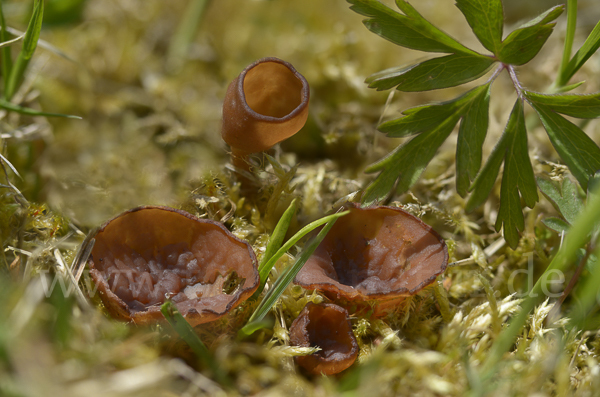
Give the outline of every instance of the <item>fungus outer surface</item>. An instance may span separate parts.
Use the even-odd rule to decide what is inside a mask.
[[[354,335],[347,311],[343,308],[334,304],[316,304],[309,302],[292,324],[290,328],[290,341],[292,345],[306,347],[320,347],[321,350],[311,355],[296,357],[298,364],[311,373],[317,375],[321,374],[332,375],[340,372],[351,366],[355,361],[358,355],[358,344]]]
[[[237,155],[245,155],[266,150],[295,134],[303,127],[308,117],[309,87],[305,78],[290,64],[277,58],[263,58],[246,67],[229,85],[223,102],[223,113],[222,138],[231,148],[233,153]]]
[[[183,316],[193,325],[212,321],[224,315],[252,294],[258,286],[259,279],[256,258],[250,246],[234,236],[219,223],[197,218],[185,212],[165,207],[141,207],[126,212],[109,221],[100,228],[95,237],[95,243],[89,262],[92,276],[102,300],[110,313],[116,318],[141,324],[152,323],[162,319],[159,306],[168,298],[173,301]]]
[[[350,214],[339,219],[296,277],[295,282],[305,288],[319,290],[331,299],[340,301],[364,302],[370,300],[385,300],[412,295],[431,283],[445,270],[448,262],[448,254],[445,242],[434,230],[419,219],[399,208],[387,207],[373,207],[371,208],[350,208]]]

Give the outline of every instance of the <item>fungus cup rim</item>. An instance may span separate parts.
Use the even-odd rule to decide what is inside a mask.
[[[322,374],[329,375],[335,375],[345,370],[354,364],[358,356],[359,350],[358,342],[354,334],[350,320],[348,311],[344,308],[334,303],[323,303],[317,304],[312,302],[308,302],[301,311],[290,327],[290,341],[294,346],[308,347],[312,346],[311,342],[318,346],[318,341],[311,341],[308,327],[315,320],[311,320],[309,316],[314,307],[318,307],[322,310],[332,310],[344,316],[344,320],[342,326],[346,325],[348,329],[343,332],[343,339],[350,342],[349,351],[341,354],[345,355],[342,360],[336,359],[331,359],[328,355],[322,356],[318,353],[322,352],[326,354],[326,349],[321,346],[322,350],[311,355],[303,356],[297,356],[296,360],[299,365],[311,374],[316,375]],[[333,330],[334,336],[340,336],[340,330]]]
[[[434,282],[437,277],[446,271],[448,264],[449,256],[446,242],[434,229],[419,218],[398,207],[373,205],[361,207],[355,203],[348,203],[349,210],[391,210],[408,217],[433,236],[439,241],[441,249],[443,253],[443,260],[438,269],[428,277],[412,288],[402,287],[384,292],[367,292],[365,293],[351,285],[344,284],[337,280],[331,277],[326,277],[322,282],[306,284],[299,281],[298,277],[304,271],[305,267],[300,271],[298,276],[294,279],[294,283],[305,289],[312,290],[316,290],[324,294],[334,302],[343,303],[353,303],[375,301],[379,301],[383,303],[390,301],[396,302],[397,299],[415,295],[429,285]],[[339,289],[337,285],[329,280],[346,286],[353,289],[355,293],[351,295],[344,291]],[[348,216],[353,216],[351,212]]]
[[[266,57],[257,60],[243,69],[236,79],[236,90],[241,99],[241,106],[253,117],[262,121],[271,122],[285,122],[291,120],[304,110],[308,106],[310,95],[309,85],[305,77],[296,70],[292,64],[276,57]],[[300,103],[290,112],[282,117],[277,117],[265,115],[257,112],[250,107],[247,101],[244,89],[244,81],[248,72],[254,68],[267,62],[271,62],[280,64],[286,67],[300,82],[302,86],[300,93]]]
[[[255,254],[250,244],[236,237],[222,224],[213,220],[199,218],[185,211],[165,206],[146,205],[133,208],[123,212],[103,223],[95,232],[94,239],[108,227],[110,223],[124,216],[144,210],[164,210],[184,217],[189,220],[217,227],[227,237],[245,245],[254,271],[254,280],[246,279],[222,312],[207,308],[203,309],[201,314],[194,306],[185,311],[180,311],[187,321],[193,326],[214,321],[228,314],[236,307],[250,297],[258,287],[260,279],[258,271],[258,262]],[[138,325],[150,325],[164,320],[160,305],[147,306],[145,310],[139,311],[134,310],[112,290],[106,279],[93,261],[93,248],[87,262],[90,270],[90,275],[95,284],[101,300],[110,314],[117,319],[134,323]],[[199,301],[202,297],[194,298]]]

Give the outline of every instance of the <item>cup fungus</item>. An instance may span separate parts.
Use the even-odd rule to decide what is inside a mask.
[[[272,57],[258,60],[244,69],[229,85],[224,99],[223,110],[222,138],[231,147],[233,164],[237,167],[245,170],[249,169],[247,159],[248,155],[266,150],[295,134],[304,126],[308,116],[309,88],[307,81],[292,65],[282,60]]]
[[[334,304],[316,304],[309,302],[292,324],[290,328],[290,341],[292,345],[304,347],[312,347],[319,346],[321,350],[311,355],[296,357],[297,363],[311,374],[320,375],[318,374],[332,375],[340,372],[351,366],[355,361],[358,355],[358,345],[351,326],[347,311],[343,308]]]
[[[373,310],[373,316],[382,316],[407,296],[413,295],[434,281],[437,276],[445,271],[448,261],[448,252],[445,242],[434,230],[419,219],[399,208],[385,207],[359,208],[353,207],[348,215],[339,219],[296,277],[295,282],[307,289],[316,289],[335,302],[354,311]]]
[[[181,313],[192,326],[212,321],[224,316],[233,308],[252,295],[260,283],[256,257],[251,247],[231,234],[225,227],[214,221],[197,218],[186,212],[166,207],[140,207],[128,211],[105,223],[95,235],[95,243],[89,260],[90,274],[96,285],[102,301],[111,315],[119,319],[140,324],[150,324],[163,319],[159,306],[170,298]]]

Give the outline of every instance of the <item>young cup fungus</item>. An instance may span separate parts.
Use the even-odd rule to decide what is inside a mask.
[[[248,158],[250,154],[268,150],[274,145],[288,138],[298,132],[304,125],[308,116],[309,88],[307,81],[291,64],[277,58],[270,57],[261,59],[246,67],[229,85],[224,99],[223,110],[222,138],[231,147],[233,165],[243,170],[249,170]]]
[[[311,374],[317,375],[321,374],[332,375],[340,372],[351,366],[355,361],[358,355],[358,344],[352,331],[352,327],[346,310],[334,304],[316,304],[309,302],[292,324],[290,328],[290,341],[292,345],[304,347],[318,347],[322,349],[311,355],[296,357],[297,363]]]
[[[368,208],[350,208],[350,213],[339,219],[296,277],[294,282],[307,289],[318,290],[333,301],[355,312],[372,310],[375,317],[383,316],[407,296],[413,295],[434,281],[437,276],[445,271],[448,261],[448,252],[445,242],[434,230],[419,219],[401,209],[381,206]]]
[[[151,324],[163,319],[160,308],[167,298],[172,300],[181,314],[194,326],[218,319],[252,295],[259,285],[259,277],[256,257],[251,247],[231,234],[222,224],[213,221],[197,218],[186,212],[166,207],[155,207],[149,206],[132,209],[105,223],[95,235],[95,243],[89,260],[90,274],[96,285],[102,302],[113,317],[138,324]]]

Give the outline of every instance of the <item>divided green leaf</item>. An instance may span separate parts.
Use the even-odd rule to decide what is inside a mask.
[[[382,160],[368,167],[365,172],[371,172],[382,171],[366,190],[362,200],[363,204],[368,205],[385,199],[393,189],[397,181],[396,189],[398,193],[404,192],[416,182],[441,145],[449,136],[461,116],[456,114],[449,117],[434,128],[424,132],[399,147]]]
[[[583,189],[587,189],[588,181],[600,168],[600,149],[597,144],[578,127],[563,117],[551,110],[548,106],[534,102],[530,102],[540,118],[554,147],[560,156],[577,180]]]
[[[555,112],[578,118],[590,119],[600,117],[600,92],[592,94],[545,94],[529,91],[524,91],[524,94],[528,101],[545,106]]]
[[[404,47],[422,51],[431,52],[476,54],[475,52],[467,48],[434,26],[425,19],[409,4],[402,0],[396,0],[396,5],[405,13],[402,14],[393,10],[377,0],[346,0],[353,6],[349,7],[354,11],[370,18],[363,21],[366,27],[376,34],[396,44]]]
[[[416,134],[421,134],[400,146],[383,159],[367,168],[366,172],[382,171],[366,190],[362,200],[363,204],[375,203],[386,198],[397,182],[396,189],[398,193],[405,192],[416,182],[439,148],[448,137],[462,116],[468,113],[477,120],[468,121],[479,130],[471,132],[481,140],[482,128],[486,124],[479,113],[483,112],[490,87],[489,83],[475,88],[460,96],[450,101],[417,107],[404,111],[405,117],[383,123],[377,128],[392,137],[404,137]],[[471,169],[475,168],[474,164],[468,164]]]
[[[556,19],[564,10],[564,5],[560,5],[554,7],[510,33],[503,42],[499,52],[497,54],[498,58],[504,63],[515,65],[522,65],[530,61],[537,54],[552,32],[555,23],[549,23]]]
[[[503,9],[501,0],[456,0],[456,5],[464,15],[471,28],[483,46],[494,54],[498,54],[502,42],[503,22]]]
[[[548,217],[543,219],[542,218],[542,223],[547,227],[550,229],[555,231],[560,234],[561,233],[565,233],[569,230],[570,224],[564,220],[560,218],[554,217]]]
[[[538,187],[542,193],[553,205],[567,221],[567,226],[573,223],[576,217],[581,211],[583,207],[583,201],[579,195],[577,186],[568,177],[564,179],[560,185],[550,180],[539,177],[536,179]]]
[[[411,66],[400,71],[396,70],[387,75],[379,75],[375,78],[370,79],[369,87],[384,90],[396,86],[399,91],[409,92],[424,91],[451,87],[463,84],[479,78],[488,71],[495,61],[493,58],[479,55],[463,54],[452,54],[445,56],[431,59]]]
[[[462,197],[466,196],[468,189],[475,178],[480,169],[482,160],[482,149],[487,133],[489,121],[489,105],[491,82],[478,88],[476,92],[476,96],[469,103],[460,125],[457,142],[456,161],[456,185],[457,191]]]
[[[468,110],[472,102],[483,98],[481,95],[489,89],[489,83],[475,88],[460,96],[449,101],[431,104],[410,108],[401,112],[406,116],[385,122],[378,126],[378,130],[385,133],[390,137],[406,137],[426,131],[435,127],[443,122],[454,114],[460,114]]]
[[[518,99],[512,111],[505,131],[507,135],[505,161],[501,190],[500,206],[495,227],[497,231],[503,229],[505,239],[514,250],[518,246],[519,232],[525,229],[520,197],[528,207],[533,208],[538,199],[537,189],[534,175],[529,156],[527,144],[527,134],[522,100]]]

